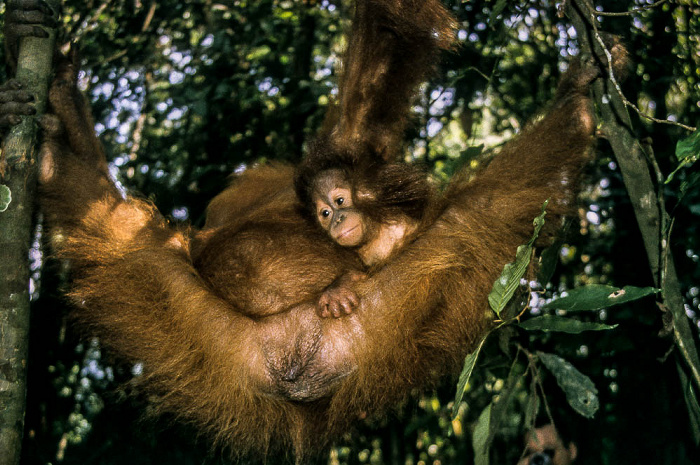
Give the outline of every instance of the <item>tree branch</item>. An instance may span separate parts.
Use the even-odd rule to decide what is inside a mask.
[[[674,342],[687,366],[696,385],[700,389],[700,360],[684,308],[684,304],[672,256],[667,246],[669,238],[664,236],[667,232],[668,216],[663,201],[663,197],[659,195],[652,180],[647,157],[653,157],[652,152],[646,153],[640,142],[635,139],[632,129],[631,121],[623,99],[616,90],[613,81],[609,80],[597,82],[594,88],[594,97],[600,107],[603,132],[611,145],[623,177],[643,239],[655,285],[661,288],[663,303],[673,314],[673,330]],[[605,52],[597,27],[596,12],[589,0],[570,0],[566,7],[566,12],[575,27],[582,52],[590,54],[607,64],[610,54]],[[663,189],[663,184],[659,184],[658,190]]]
[[[15,465],[19,463],[24,425],[24,416],[26,397],[26,371],[28,354],[29,306],[29,252],[33,235],[33,212],[37,173],[37,126],[35,117],[27,117],[8,134],[4,142],[0,162],[2,166],[0,182],[11,190],[12,200],[7,210],[0,214],[0,324],[0,426],[0,465]],[[43,113],[46,104],[55,46],[56,30],[48,30],[49,38],[26,37],[20,40],[16,77],[34,97],[37,114]],[[60,11],[59,1],[47,1],[54,11]]]

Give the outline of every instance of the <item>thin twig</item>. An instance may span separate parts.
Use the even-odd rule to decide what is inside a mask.
[[[157,5],[157,1],[153,0],[150,5],[149,10],[142,26],[141,33],[146,32],[149,28],[151,23],[154,16]]]
[[[688,131],[694,132],[697,128],[666,119],[660,119],[649,116],[627,99],[623,93],[619,84],[615,77],[612,69],[613,65],[611,52],[606,47],[597,27],[597,16],[626,16],[633,13],[653,8],[669,0],[659,0],[653,4],[635,9],[624,13],[608,13],[595,10],[587,5],[582,5],[587,11],[588,16],[586,19],[588,25],[593,29],[596,40],[602,49],[608,61],[609,73],[609,79],[614,86],[622,102],[626,107],[631,108],[641,117],[654,123],[665,124],[676,126]],[[558,15],[564,18],[564,12],[566,7],[572,0],[566,0],[558,7]]]
[[[669,0],[660,0],[652,4],[635,8],[625,12],[596,12],[596,15],[600,16],[611,17],[619,17],[628,16],[651,9],[655,8],[668,1]]]
[[[655,123],[672,125],[680,127],[688,131],[692,132],[696,131],[696,127],[694,127],[666,119],[659,119],[649,116],[641,110],[633,103],[628,100],[624,94],[619,83],[616,78],[613,72],[613,58],[611,53],[605,45],[596,23],[592,18],[591,23],[593,27],[595,39],[599,44],[605,55],[608,61],[609,80],[612,83],[624,105],[629,108],[633,109],[637,114],[643,118]],[[598,14],[597,12],[591,14]]]

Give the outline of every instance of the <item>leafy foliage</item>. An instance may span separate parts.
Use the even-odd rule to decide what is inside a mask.
[[[588,418],[592,418],[599,407],[598,392],[592,381],[563,359],[555,355],[538,352],[538,357],[542,362],[552,373],[555,377],[559,386],[563,389],[570,404],[576,412]]]
[[[612,286],[594,284],[583,287],[574,289],[568,292],[568,295],[551,301],[544,306],[543,309],[555,309],[564,310],[570,312],[595,311],[630,302],[657,293],[659,290],[652,287],[640,288],[633,286],[627,286],[622,289]]]
[[[542,212],[534,221],[534,232],[532,237],[528,243],[518,247],[515,261],[506,265],[500,277],[494,284],[493,289],[488,298],[492,310],[500,317],[502,311],[511,299],[518,287],[529,266],[533,250],[534,243],[537,238],[545,220],[547,202],[545,202],[542,208]]]
[[[471,376],[476,365],[477,360],[486,339],[484,338],[475,351],[467,355],[465,359],[464,366],[458,381],[456,391],[456,396],[453,409],[453,417],[457,415],[463,397],[468,387],[468,383]]]
[[[695,163],[700,155],[700,129],[685,139],[679,140],[676,146],[676,153],[675,151],[676,158],[679,164],[674,171],[670,174],[666,180],[666,183],[671,182],[674,176],[678,171],[689,167]]]
[[[527,330],[554,331],[572,334],[578,334],[585,331],[594,331],[615,329],[618,325],[609,325],[593,322],[585,322],[574,319],[552,315],[545,315],[527,320],[520,324],[520,327]]]
[[[491,414],[492,404],[489,404],[480,414],[476,424],[472,438],[472,441],[475,453],[474,460],[474,465],[489,465],[489,459],[488,450],[486,446],[490,429]]]
[[[549,270],[540,281],[521,286],[521,272],[511,274],[516,290],[525,292],[528,302],[510,301],[525,312],[494,333],[466,361],[455,400],[455,379],[422,397],[382,424],[367,425],[332,451],[328,463],[487,463],[516,463],[522,451],[521,435],[547,407],[576,426],[580,463],[654,464],[690,464],[699,461],[683,396],[696,397],[691,379],[679,380],[672,340],[658,336],[669,325],[650,297],[654,285],[620,172],[602,140],[579,209],[560,250],[551,249]],[[238,168],[265,160],[298,161],[306,142],[320,124],[335,85],[333,65],[341,49],[351,2],[336,0],[274,0],[215,2],[204,0],[117,0],[108,2],[64,0],[64,27],[79,41],[84,67],[83,85],[91,99],[100,135],[112,156],[112,172],[125,188],[140,191],[176,221],[201,222],[205,203],[225,185],[227,176]],[[477,170],[497,148],[548,102],[567,57],[579,47],[569,26],[551,2],[468,1],[446,0],[460,20],[460,48],[449,56],[418,98],[407,159],[429,166],[438,180],[446,180],[459,167]],[[43,274],[34,276],[30,381],[23,464],[219,463],[223,460],[192,439],[196,434],[185,427],[137,421],[145,405],[115,400],[140,367],[116,365],[101,353],[98,341],[79,343],[67,322],[64,303],[57,296],[66,283],[62,264],[46,256]],[[621,16],[601,16],[603,29],[621,33],[628,44],[634,66],[622,88],[627,98],[652,115],[692,124],[700,120],[699,66],[700,6],[679,0]],[[635,131],[652,140],[661,173],[674,173],[663,189],[673,220],[668,247],[673,253],[695,339],[700,312],[700,198],[697,167],[697,136],[671,125],[653,124],[633,114]],[[599,410],[591,421],[573,413],[557,384],[556,370],[542,369],[542,354],[555,354],[585,375],[598,389]],[[586,304],[586,312],[559,312],[580,286],[628,284],[649,293],[645,300],[625,301],[636,292],[625,286],[625,296],[613,310],[599,304]],[[599,1],[600,10],[622,12],[644,2]],[[499,316],[510,298],[503,290],[495,296]],[[599,297],[604,304],[613,291],[606,290]],[[570,389],[589,385],[582,377]]]

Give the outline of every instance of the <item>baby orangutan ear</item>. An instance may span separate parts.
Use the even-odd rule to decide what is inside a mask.
[[[377,200],[376,192],[375,192],[370,189],[366,186],[360,185],[356,187],[354,194],[355,200],[359,203],[373,202]]]

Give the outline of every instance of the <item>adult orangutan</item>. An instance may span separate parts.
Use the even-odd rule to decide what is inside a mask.
[[[594,123],[587,87],[599,74],[596,68],[573,64],[563,78],[548,114],[509,143],[472,182],[460,174],[430,207],[419,231],[363,279],[350,284],[359,301],[353,312],[341,318],[320,318],[315,311],[321,293],[341,276],[363,268],[356,254],[335,244],[320,228],[303,215],[294,189],[294,167],[274,164],[250,167],[210,203],[205,228],[190,234],[171,227],[148,202],[121,195],[107,175],[106,160],[93,131],[91,116],[75,85],[77,64],[69,60],[61,62],[49,96],[53,114],[42,119],[45,133],[41,165],[42,204],[58,256],[70,259],[75,279],[70,294],[77,320],[115,354],[143,364],[143,374],[135,379],[157,411],[198,426],[213,442],[241,454],[293,449],[298,461],[317,453],[359,418],[379,415],[403,401],[412,391],[433,385],[444,376],[458,372],[465,357],[489,326],[487,296],[497,276],[532,233],[532,221],[548,198],[548,226],[554,229],[562,216],[572,211],[580,173],[592,147]],[[358,0],[356,18],[340,84],[338,105],[332,108],[314,149],[337,159],[377,158],[392,164],[399,152],[413,92],[432,67],[438,50],[451,47],[454,21],[438,0]],[[19,113],[26,103],[18,96],[12,108],[0,106],[2,113]],[[314,162],[312,169],[329,164]]]

